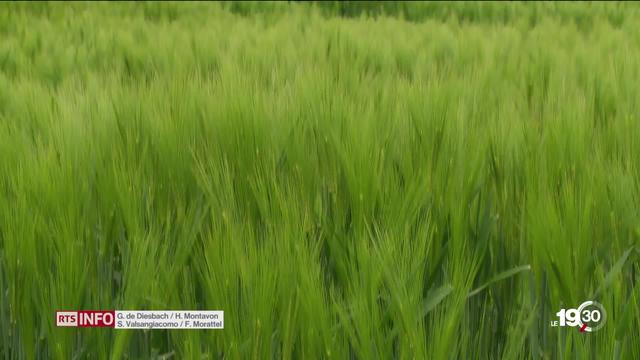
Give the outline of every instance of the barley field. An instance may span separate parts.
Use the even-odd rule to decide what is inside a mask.
[[[640,359],[640,5],[633,3],[489,3],[448,2],[276,3],[4,3],[0,3],[0,355],[9,359]],[[64,310],[223,310],[223,330],[130,330],[56,327],[55,311]],[[599,302],[607,313],[605,326],[591,333],[569,326],[552,326],[561,309],[576,308],[587,299]]]

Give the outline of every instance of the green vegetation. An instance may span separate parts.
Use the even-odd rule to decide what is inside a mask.
[[[640,8],[637,4],[581,3],[419,3],[345,4],[333,3],[142,3],[0,3],[0,350],[4,358],[172,358],[421,359],[640,359],[640,299],[638,251],[640,229]],[[63,309],[175,310],[200,309],[225,310],[225,330],[128,330],[56,328],[54,312]],[[549,327],[560,308],[575,308],[586,299],[601,302],[608,312],[607,324],[600,331],[586,335],[571,327]]]

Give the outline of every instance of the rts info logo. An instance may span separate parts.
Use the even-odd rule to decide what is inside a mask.
[[[579,329],[581,333],[588,332],[594,332],[602,328],[606,321],[606,312],[604,308],[600,303],[593,301],[585,301],[576,309],[561,309],[556,314],[560,320],[551,321],[551,327],[563,327],[567,326],[580,328]]]

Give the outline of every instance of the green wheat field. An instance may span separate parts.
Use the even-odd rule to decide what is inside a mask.
[[[11,359],[640,359],[640,4],[628,3],[336,3],[162,3],[0,3],[0,355]],[[56,327],[56,310],[224,310],[224,330],[128,330]],[[596,333],[551,326],[559,310],[575,308],[590,299],[606,308],[607,322]]]

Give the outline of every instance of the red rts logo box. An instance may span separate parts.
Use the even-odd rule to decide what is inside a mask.
[[[61,327],[115,327],[115,311],[98,311],[56,311],[56,326]]]

